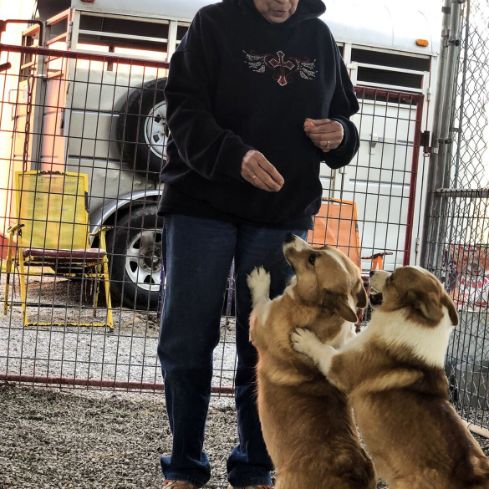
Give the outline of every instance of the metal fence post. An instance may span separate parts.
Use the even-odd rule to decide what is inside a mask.
[[[437,245],[444,241],[445,226],[442,225],[443,221],[444,209],[443,199],[436,193],[437,189],[443,188],[449,184],[450,151],[453,140],[453,129],[452,124],[457,82],[458,64],[460,53],[460,44],[461,6],[466,0],[445,0],[443,10],[442,39],[437,84],[435,114],[433,126],[432,149],[430,158],[427,185],[427,195],[423,228],[423,236],[421,256],[421,265],[428,269],[435,270],[439,267],[440,251]]]

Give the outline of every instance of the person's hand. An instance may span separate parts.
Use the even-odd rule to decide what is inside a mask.
[[[256,150],[249,150],[242,159],[241,174],[242,178],[244,179],[254,186],[262,190],[270,192],[276,192],[280,191],[284,183],[284,179],[275,167],[275,166],[268,161],[263,154]]]
[[[337,121],[328,119],[313,119],[307,118],[304,123],[304,130],[306,134],[317,147],[326,153],[337,148],[342,143],[344,135],[344,129],[342,124]]]

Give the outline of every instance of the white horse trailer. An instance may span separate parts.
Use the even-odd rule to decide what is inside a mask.
[[[38,0],[38,16],[47,26],[41,38],[36,25],[25,32],[24,43],[77,53],[65,62],[49,61],[52,74],[39,79],[45,86],[36,92],[46,97],[44,104],[39,103],[38,123],[63,136],[57,141],[47,138],[32,147],[33,158],[40,166],[87,172],[91,179],[89,206],[93,229],[106,224],[113,226],[108,236],[114,252],[111,267],[114,284],[127,306],[156,307],[161,283],[161,262],[158,252],[161,240],[161,218],[155,217],[157,199],[162,189],[156,174],[165,156],[166,130],[163,92],[166,70],[156,63],[168,62],[198,9],[212,2],[205,0]],[[387,269],[406,262],[415,263],[422,202],[419,173],[424,170],[422,144],[428,140],[442,16],[430,2],[409,2],[394,0],[326,0],[327,10],[322,17],[334,34],[361,103],[361,111],[352,118],[359,127],[361,141],[359,153],[349,166],[333,172],[323,164],[321,175],[325,196],[355,201],[358,211],[358,223],[362,256],[385,250],[394,253],[384,262]],[[62,115],[53,112],[49,107],[62,107]],[[90,55],[105,56],[101,62]],[[363,265],[367,270],[371,263],[364,261]]]

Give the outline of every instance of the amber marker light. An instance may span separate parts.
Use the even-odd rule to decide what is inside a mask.
[[[427,47],[429,45],[429,41],[425,39],[416,39],[415,43],[416,43],[417,46],[422,47]]]

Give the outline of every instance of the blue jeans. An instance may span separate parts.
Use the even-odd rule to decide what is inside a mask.
[[[203,450],[205,424],[211,392],[213,350],[219,342],[220,320],[227,280],[233,257],[235,261],[236,305],[236,336],[237,368],[235,382],[235,398],[237,414],[239,445],[234,448],[227,461],[228,479],[233,486],[270,484],[272,465],[263,440],[256,407],[255,380],[256,351],[249,341],[248,320],[251,308],[251,300],[245,277],[254,267],[262,265],[272,274],[271,297],[281,294],[292,272],[282,255],[282,244],[290,231],[305,238],[306,231],[278,229],[241,224],[237,225],[217,220],[171,215],[166,217],[164,226],[166,289],[161,320],[161,328],[158,352],[164,379],[166,404],[173,441],[171,456],[160,457],[165,478],[189,481],[201,487],[210,479],[210,464]]]

